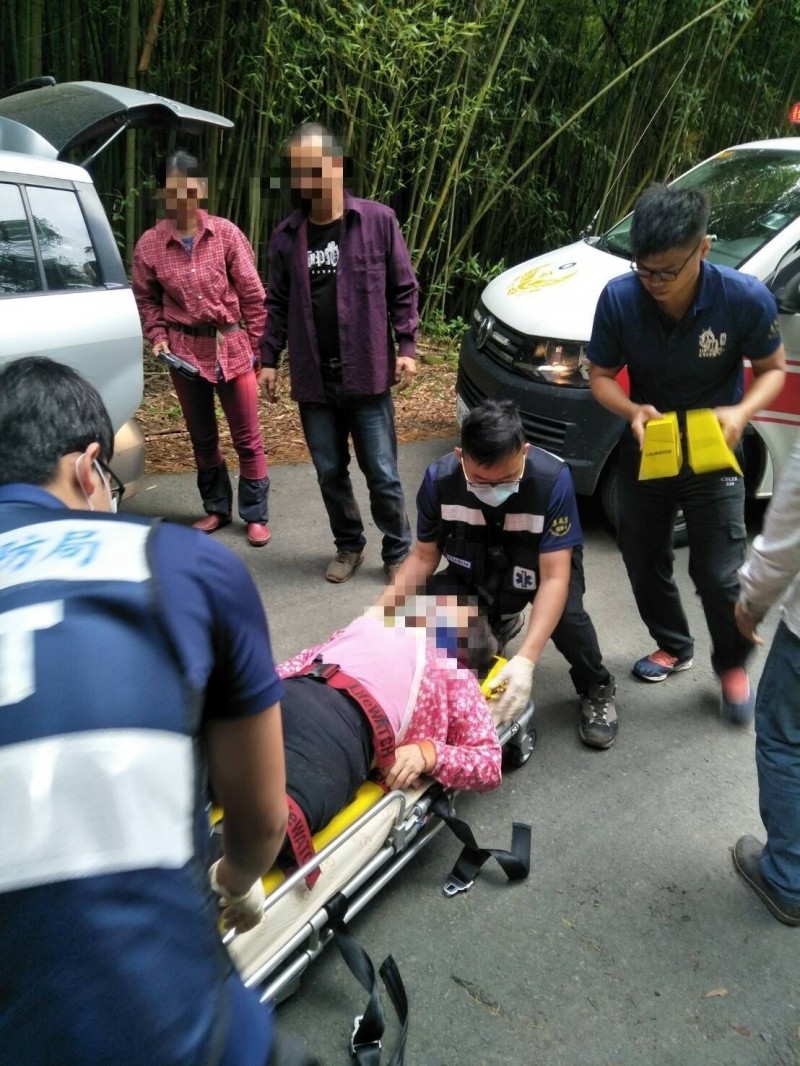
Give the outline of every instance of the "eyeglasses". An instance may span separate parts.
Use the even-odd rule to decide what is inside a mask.
[[[467,486],[471,489],[476,488],[494,488],[504,486],[517,486],[521,481],[525,472],[525,457],[523,457],[523,466],[519,476],[510,480],[506,478],[500,481],[490,481],[474,482],[470,480],[467,474],[462,456],[461,462],[462,468]]]
[[[702,243],[702,238],[678,268],[671,270],[655,270],[640,266],[635,260],[630,262],[630,269],[636,273],[645,281],[655,281],[674,282],[685,268],[699,248]]]
[[[125,487],[118,477],[104,461],[98,458],[97,463],[108,479],[109,483],[109,489],[112,499],[116,500],[118,505],[122,501],[125,491]]]

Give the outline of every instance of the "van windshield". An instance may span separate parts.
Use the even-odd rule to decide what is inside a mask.
[[[713,242],[709,257],[712,262],[737,268],[800,214],[800,151],[766,148],[762,149],[731,149],[724,151],[673,182],[671,186],[688,189],[700,188],[708,194],[711,204],[709,229]],[[601,237],[601,243],[609,252],[631,259],[629,237],[632,215],[628,215]]]

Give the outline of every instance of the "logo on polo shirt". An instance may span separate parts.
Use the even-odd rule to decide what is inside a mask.
[[[551,524],[549,532],[556,537],[561,537],[566,535],[571,530],[571,521],[569,516],[566,515],[555,518]]]
[[[727,334],[723,331],[717,339],[711,328],[706,328],[700,335],[698,339],[698,354],[700,358],[714,358],[718,357],[724,353],[727,339]]]

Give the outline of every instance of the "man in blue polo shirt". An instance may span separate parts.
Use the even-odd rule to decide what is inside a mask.
[[[532,604],[526,633],[518,651],[494,680],[493,686],[500,691],[496,715],[500,720],[516,717],[530,698],[535,666],[550,637],[569,663],[571,676],[580,698],[579,738],[588,746],[605,750],[612,745],[618,731],[614,679],[605,668],[593,624],[583,605],[582,535],[570,470],[559,458],[526,443],[518,412],[512,402],[486,401],[472,409],[462,423],[461,446],[429,466],[417,497],[417,540],[410,555],[378,603],[386,607],[398,603],[429,581],[444,556],[448,568],[433,580],[449,590],[460,587],[478,597],[501,647],[522,628],[524,606]]]
[[[4,813],[0,861],[0,1059],[29,1066],[120,1066],[262,1066],[275,1060],[271,1016],[235,974],[218,935],[216,917],[241,930],[259,922],[264,900],[260,877],[271,865],[285,837],[286,803],[279,699],[283,690],[273,665],[266,620],[255,588],[238,558],[193,530],[111,515],[121,491],[108,466],[113,447],[112,426],[99,394],[73,370],[47,359],[29,357],[0,370],[0,806]],[[207,871],[207,776],[226,814],[223,857]]]
[[[598,302],[589,350],[592,394],[601,403],[630,422],[620,446],[620,509],[619,542],[639,611],[658,648],[634,663],[633,674],[642,681],[658,682],[693,665],[694,643],[673,577],[672,528],[679,507],[684,512],[689,540],[690,573],[701,599],[712,642],[712,665],[721,683],[721,714],[727,720],[743,724],[753,720],[753,701],[745,665],[751,646],[738,630],[733,612],[738,594],[737,570],[745,558],[744,480],[732,470],[695,475],[686,461],[676,477],[639,481],[638,474],[646,422],[676,410],[683,435],[687,409],[713,408],[729,447],[736,449],[750,419],[779,395],[784,381],[784,355],[775,300],[762,283],[750,276],[706,261],[713,242],[708,233],[709,204],[703,192],[654,185],[637,200],[631,227],[632,273],[609,281]],[[615,378],[627,366],[630,383],[630,398]],[[744,390],[743,359],[752,362],[753,382]]]

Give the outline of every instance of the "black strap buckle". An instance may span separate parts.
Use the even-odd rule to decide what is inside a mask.
[[[371,1040],[357,1040],[359,1030],[364,1018],[364,1014],[355,1016],[353,1025],[353,1029],[350,1040],[350,1054],[357,1059],[362,1049],[373,1048],[379,1052],[382,1048],[382,1041],[378,1038]]]
[[[309,669],[308,668],[302,676],[309,677],[316,680],[326,681],[341,670],[338,664],[331,664],[325,663],[320,660],[315,660]]]

